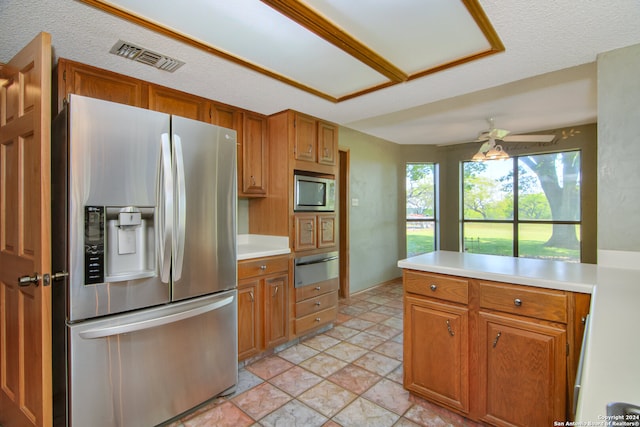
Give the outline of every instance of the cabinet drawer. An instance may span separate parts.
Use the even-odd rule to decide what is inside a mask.
[[[499,283],[485,282],[479,282],[480,298],[480,307],[530,317],[563,323],[567,323],[567,298],[566,293],[562,291]]]
[[[338,279],[333,279],[321,282],[301,287],[295,289],[296,293],[296,302],[299,302],[309,298],[315,297],[326,293],[334,291],[338,289],[339,285]]]
[[[308,315],[295,320],[295,324],[296,334],[299,335],[311,330],[319,326],[329,323],[333,321],[337,318],[337,306],[314,313]]]
[[[338,301],[338,291],[332,291],[332,292],[315,297],[304,300],[295,304],[295,316],[299,318],[307,315],[313,313],[323,310],[327,308],[336,306]]]
[[[468,294],[468,282],[466,279],[434,274],[404,270],[404,290],[407,292],[458,303],[467,304],[469,299]]]
[[[277,257],[261,258],[249,260],[243,260],[238,263],[238,279],[244,279],[244,278],[260,276],[280,272],[288,272],[289,256],[283,256],[281,257]]]

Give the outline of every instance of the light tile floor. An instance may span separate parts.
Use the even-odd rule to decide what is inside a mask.
[[[400,280],[355,295],[339,302],[339,315],[335,327],[240,369],[237,390],[232,396],[218,399],[171,425],[175,427],[209,426],[224,427],[264,426],[301,427],[324,426],[328,427],[445,426],[478,426],[475,423],[409,394],[402,386],[402,315],[402,284]]]

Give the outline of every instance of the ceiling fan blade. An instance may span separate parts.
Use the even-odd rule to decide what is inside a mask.
[[[556,135],[541,135],[532,134],[528,135],[509,135],[501,139],[506,142],[549,142],[553,141],[556,137]]]
[[[489,134],[495,139],[500,140],[504,140],[505,137],[510,134],[510,131],[503,129],[497,129],[495,128],[490,130]]]

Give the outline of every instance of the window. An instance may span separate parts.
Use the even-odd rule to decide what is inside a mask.
[[[407,163],[406,168],[406,240],[408,257],[434,251],[436,247],[436,165],[432,163]]]
[[[580,151],[568,151],[556,153],[513,157],[507,160],[490,160],[482,162],[462,162],[462,247],[465,252],[549,259],[576,262],[581,260],[580,236],[581,220],[581,178]]]

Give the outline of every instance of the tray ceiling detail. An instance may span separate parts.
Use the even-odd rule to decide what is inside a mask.
[[[236,0],[232,2],[220,0],[192,0],[188,2],[127,0],[81,0],[100,9],[222,57],[330,101],[340,102],[489,55],[504,51],[504,47],[477,0],[405,0],[391,1],[351,0]]]

